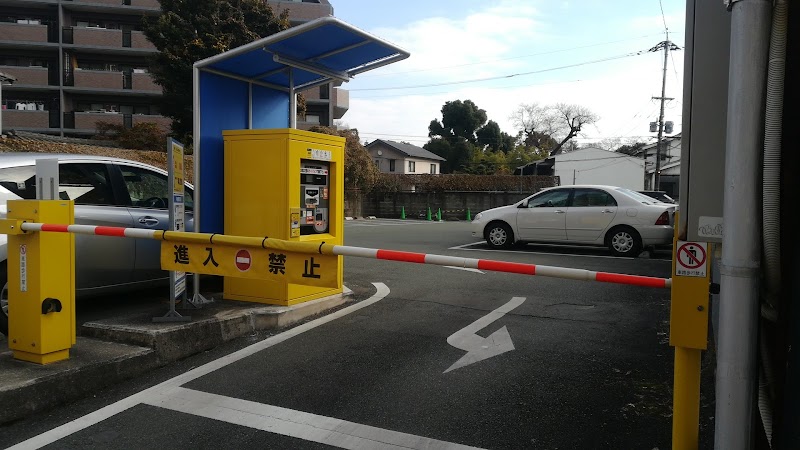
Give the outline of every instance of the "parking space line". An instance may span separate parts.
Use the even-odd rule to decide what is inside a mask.
[[[178,387],[163,392],[158,398],[151,398],[146,403],[150,405],[282,435],[338,447],[354,449],[370,448],[393,449],[472,449],[477,448],[375,427],[276,406]]]
[[[450,250],[456,250],[475,251],[488,252],[522,254],[560,256],[571,256],[591,258],[599,258],[619,260],[627,260],[639,259],[634,257],[621,257],[609,255],[592,255],[568,253],[542,252],[519,250],[486,249],[470,248],[469,247],[482,244],[486,241],[481,241],[448,248]],[[564,246],[564,248],[581,248],[586,249],[587,247]]]
[[[317,319],[298,326],[210,362],[131,396],[127,397],[105,407],[15,445],[8,449],[35,449],[51,444],[68,436],[98,423],[139,404],[146,403],[157,400],[164,392],[180,386],[233,363],[287,340],[300,334],[371,305],[383,299],[390,293],[389,289],[384,283],[372,283],[377,289],[375,294],[368,299]]]

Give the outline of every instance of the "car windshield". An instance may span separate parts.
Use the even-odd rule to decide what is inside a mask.
[[[644,195],[632,190],[625,188],[616,188],[617,191],[626,195],[634,199],[635,200],[645,204],[654,204],[658,201],[650,197]]]

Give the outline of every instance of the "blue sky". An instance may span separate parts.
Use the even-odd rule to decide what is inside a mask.
[[[657,119],[659,102],[650,98],[661,94],[663,52],[647,53],[649,49],[664,39],[665,23],[671,41],[683,48],[684,40],[685,0],[570,1],[542,0],[493,1],[461,0],[374,2],[359,0],[331,0],[335,16],[359,28],[408,50],[412,56],[401,62],[359,75],[342,87],[350,91],[350,110],[338,123],[349,128],[358,128],[363,140],[385,139],[408,142],[420,146],[427,142],[428,125],[432,119],[441,119],[441,107],[447,101],[472,100],[507,133],[517,134],[510,117],[520,104],[537,103],[544,105],[560,102],[580,104],[593,110],[601,118],[595,126],[585,127],[579,140],[581,144],[639,141],[654,142],[655,134],[648,131],[648,123]],[[683,51],[670,52],[667,69],[667,96],[676,98],[666,104],[665,120],[673,120],[676,132],[680,131],[683,70]],[[486,78],[497,78],[478,82],[468,81]]]

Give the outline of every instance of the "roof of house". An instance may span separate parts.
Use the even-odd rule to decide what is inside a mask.
[[[441,161],[445,161],[447,160],[423,148],[409,144],[379,139],[377,139],[366,145],[369,148],[377,143],[381,143],[394,149],[410,157]]]
[[[653,142],[643,146],[635,151],[632,155],[641,155],[642,151],[647,151],[656,147],[657,142]],[[671,136],[664,136],[662,139],[666,142],[670,142],[676,140],[681,140],[681,133],[677,133]]]

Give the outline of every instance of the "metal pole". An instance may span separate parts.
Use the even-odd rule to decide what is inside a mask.
[[[668,32],[664,44],[664,57],[662,81],[662,87],[660,105],[659,125],[656,149],[656,155],[654,179],[654,185],[652,189],[657,191],[660,190],[660,158],[664,124],[665,93],[668,55],[669,50],[671,43],[668,38]]]
[[[289,128],[296,129],[297,127],[297,94],[295,90],[294,80],[293,73],[291,69],[289,69],[289,97]]]
[[[759,315],[758,282],[761,255],[759,230],[761,205],[759,187],[761,146],[768,46],[771,23],[772,0],[740,0],[731,4],[731,26],[723,217],[725,227],[723,238],[719,311],[719,339],[717,355],[715,433],[715,448],[729,450],[750,449],[754,441],[753,417],[757,375],[757,332]]]

